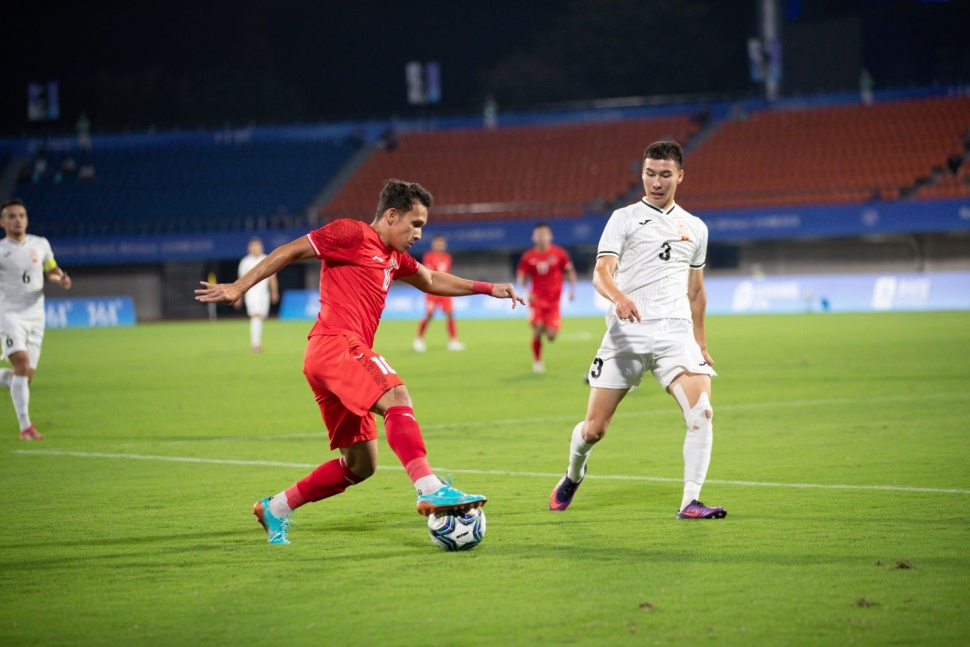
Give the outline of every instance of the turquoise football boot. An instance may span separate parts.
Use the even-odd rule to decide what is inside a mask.
[[[417,505],[417,511],[424,516],[432,514],[436,515],[462,513],[474,508],[481,508],[487,501],[487,496],[463,493],[452,486],[450,475],[444,485],[433,493],[418,496]]]
[[[267,497],[255,503],[253,513],[259,522],[264,528],[268,536],[268,543],[273,544],[289,544],[287,537],[290,524],[289,518],[280,518],[274,515],[270,509],[270,501],[272,497]]]

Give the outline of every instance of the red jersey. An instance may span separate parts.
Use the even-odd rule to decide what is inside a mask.
[[[432,270],[440,272],[450,273],[452,264],[452,256],[446,252],[437,252],[432,250],[426,252],[422,257],[421,263]]]
[[[419,267],[417,261],[407,253],[399,253],[383,243],[375,230],[366,223],[348,219],[339,219],[309,233],[307,237],[317,256],[322,262],[320,282],[320,312],[309,336],[344,332],[356,335],[371,348],[386,301],[387,292],[392,281],[416,274]]]
[[[559,303],[562,291],[564,270],[572,264],[569,254],[562,248],[556,245],[551,245],[548,249],[541,252],[534,247],[523,254],[518,264],[516,271],[530,278],[531,282],[531,290],[535,301],[544,302]]]

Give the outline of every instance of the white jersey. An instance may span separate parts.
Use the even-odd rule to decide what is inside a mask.
[[[238,276],[241,277],[258,264],[262,260],[267,256],[264,254],[256,256],[248,254],[240,260],[238,271]],[[263,295],[269,300],[270,293],[269,278],[266,278],[255,285],[246,294]]]
[[[23,316],[44,319],[44,296],[43,292],[45,269],[56,267],[50,242],[44,237],[26,234],[24,240],[17,242],[7,237],[0,241],[0,302],[4,314]]]
[[[613,277],[619,289],[634,302],[644,320],[672,318],[691,320],[690,303],[687,294],[689,271],[702,269],[705,265],[708,239],[708,228],[701,220],[674,204],[663,211],[643,200],[614,211],[606,225],[599,242],[597,256],[614,256],[618,258],[617,269]],[[611,304],[607,316],[615,316],[615,306]]]

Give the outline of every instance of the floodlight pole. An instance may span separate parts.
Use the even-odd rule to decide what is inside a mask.
[[[782,74],[782,44],[778,5],[778,0],[760,0],[761,36],[761,41],[763,48],[765,65],[764,70],[764,88],[766,101],[772,102],[779,98]]]

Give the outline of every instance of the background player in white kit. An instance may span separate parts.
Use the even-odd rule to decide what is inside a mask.
[[[586,461],[594,445],[602,440],[620,402],[630,390],[638,386],[648,370],[679,405],[688,426],[684,446],[684,492],[677,519],[723,518],[727,512],[722,508],[705,506],[698,500],[710,461],[712,442],[711,376],[716,375],[706,344],[705,329],[706,295],[703,278],[708,238],[707,225],[674,203],[675,192],[684,175],[682,149],[676,142],[664,141],[651,144],[643,153],[642,178],[646,195],[641,201],[613,212],[599,241],[593,284],[597,291],[612,303],[606,315],[607,330],[589,372],[590,392],[585,420],[575,426],[572,434],[568,469],[550,496],[550,510],[565,511],[586,474]]]
[[[246,293],[244,298],[246,310],[250,318],[250,341],[251,349],[255,352],[262,352],[262,346],[261,339],[264,320],[268,317],[270,310],[270,305],[279,302],[278,277],[274,274],[256,285]],[[237,276],[241,277],[266,257],[261,239],[254,237],[248,242],[248,254],[240,260]],[[237,307],[241,306],[241,301],[236,303]]]
[[[0,205],[0,225],[5,229],[6,237],[0,241],[0,339],[3,347],[3,357],[11,362],[13,369],[0,369],[0,384],[9,389],[18,420],[21,440],[37,440],[43,438],[31,422],[29,414],[29,384],[38,365],[45,328],[45,314],[43,289],[44,277],[66,289],[71,289],[71,278],[56,264],[50,244],[46,238],[25,233],[28,222],[26,206],[20,199],[11,199]]]

